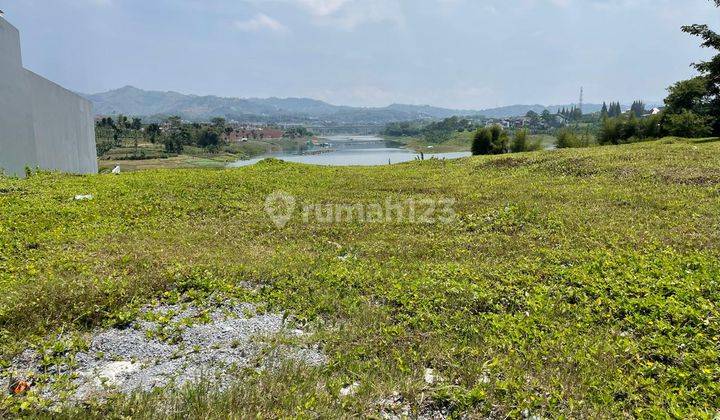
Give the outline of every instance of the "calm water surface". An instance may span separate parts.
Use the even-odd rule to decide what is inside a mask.
[[[232,167],[239,167],[252,165],[266,158],[271,157],[291,162],[319,165],[344,166],[377,166],[411,161],[419,158],[420,154],[410,150],[397,147],[389,147],[383,139],[371,136],[335,136],[320,139],[328,145],[324,147],[315,147],[303,152],[270,154],[258,158],[236,161],[227,166]],[[424,153],[425,158],[452,159],[470,156],[470,152],[442,153],[432,153],[432,148]]]

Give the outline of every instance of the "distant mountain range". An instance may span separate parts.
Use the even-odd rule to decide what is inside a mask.
[[[208,120],[214,117],[224,117],[232,120],[266,122],[324,122],[340,124],[381,124],[391,122],[428,119],[440,119],[452,116],[483,116],[491,118],[501,118],[524,115],[531,110],[540,113],[547,108],[552,112],[564,107],[568,108],[573,105],[557,105],[546,107],[542,105],[516,105],[483,110],[461,110],[427,106],[396,104],[380,108],[338,106],[314,99],[304,98],[228,98],[213,96],[187,95],[175,92],[147,91],[130,86],[115,90],[83,96],[93,102],[96,115],[115,115],[120,114],[158,119],[173,115],[178,115],[187,120],[198,121]],[[600,110],[601,104],[584,104],[584,112],[595,112]]]

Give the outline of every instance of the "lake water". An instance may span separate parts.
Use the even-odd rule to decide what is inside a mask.
[[[257,158],[230,163],[228,167],[239,167],[252,165],[266,158],[272,157],[286,161],[318,165],[343,166],[377,166],[411,161],[419,158],[420,154],[411,150],[390,146],[382,139],[374,136],[332,136],[319,140],[326,143],[325,147],[315,146],[301,152],[293,153],[284,153],[270,154]],[[428,149],[424,154],[425,159],[435,158],[442,159],[452,159],[470,156],[470,152],[442,153],[432,153],[432,149]]]

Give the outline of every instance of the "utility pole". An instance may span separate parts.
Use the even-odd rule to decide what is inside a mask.
[[[584,87],[581,87],[580,91],[579,106],[580,112],[582,115],[583,111],[583,107],[584,91]]]

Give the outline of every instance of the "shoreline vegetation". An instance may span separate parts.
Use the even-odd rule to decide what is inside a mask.
[[[33,172],[27,179],[0,178],[0,377],[23,350],[37,350],[46,369],[23,394],[0,396],[0,417],[40,414],[52,406],[68,417],[333,417],[444,413],[455,416],[573,418],[654,417],[711,418],[720,404],[720,286],[720,232],[717,222],[720,211],[720,140],[688,140],[670,137],[657,141],[621,145],[472,157],[449,161],[430,160],[380,167],[323,167],[268,160],[252,166],[228,170],[182,169],[85,176]],[[64,408],[52,405],[33,389],[52,374],[60,395],[72,385],[71,373],[52,366],[71,366],[74,356],[87,350],[93,330],[132,325],[147,304],[201,306],[216,299],[248,302],[271,313],[279,313],[304,333],[302,344],[327,354],[327,365],[316,367],[287,363],[272,369],[240,368],[231,382],[205,382],[176,390],[124,396]],[[446,224],[419,224],[400,219],[330,223],[296,215],[279,229],[265,213],[266,196],[278,190],[297,198],[299,204],[367,205],[374,203],[453,199],[456,218]],[[183,327],[158,319],[157,340],[175,337]],[[288,346],[278,338],[272,346]]]

